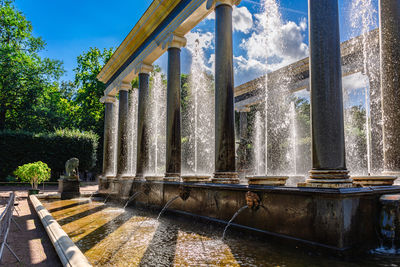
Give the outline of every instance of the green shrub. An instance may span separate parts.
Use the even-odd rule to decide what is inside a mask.
[[[90,170],[96,165],[96,153],[98,145],[98,136],[91,132],[80,132],[76,130],[65,130],[59,129],[52,133],[44,133],[36,134],[28,132],[4,131],[0,131],[0,180],[4,181],[7,176],[12,174],[15,169],[19,166],[27,163],[39,161],[46,162],[52,171],[52,180],[58,179],[65,169],[65,162],[72,157],[78,158],[80,162],[79,170]]]
[[[38,189],[38,184],[42,182],[47,181],[50,179],[51,174],[51,170],[46,163],[44,163],[40,161],[32,163],[31,163],[20,166],[14,171],[14,175],[15,175],[23,182],[29,182],[34,189]]]

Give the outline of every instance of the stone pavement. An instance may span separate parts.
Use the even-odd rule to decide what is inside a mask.
[[[5,248],[0,266],[62,266],[54,248],[42,224],[33,207],[27,199],[27,190],[29,187],[22,187],[0,186],[0,212],[3,210],[6,203],[6,199],[11,191],[14,191],[19,198],[17,212],[14,210],[14,218],[22,229],[22,231],[18,229],[16,225],[11,221],[10,231],[8,237],[8,244],[22,261],[20,264],[6,248]],[[97,191],[97,185],[81,186],[81,193]],[[57,192],[57,186],[45,186],[45,192]]]

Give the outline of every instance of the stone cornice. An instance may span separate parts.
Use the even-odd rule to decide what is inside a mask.
[[[165,49],[168,45],[168,48],[174,47],[175,48],[180,48],[186,46],[187,39],[184,37],[173,34],[171,34],[163,41],[162,45],[162,49]]]
[[[162,43],[170,34],[174,34],[178,36],[184,36],[200,22],[210,14],[213,10],[206,9],[206,4],[207,0],[154,0],[151,6],[156,2],[165,7],[173,2],[176,6],[163,11],[153,11],[157,13],[161,12],[159,16],[155,16],[154,13],[149,16],[145,14],[143,17],[148,17],[148,21],[143,21],[143,24],[139,25],[142,20],[142,18],[133,29],[144,28],[140,31],[146,32],[146,36],[130,38],[130,33],[114,54],[112,58],[120,63],[114,64],[111,59],[104,67],[97,78],[106,84],[105,95],[116,94],[119,85],[122,81],[131,82],[138,74],[137,70],[140,64],[144,63],[150,65],[162,55],[167,49],[162,47]],[[144,30],[150,27],[147,25],[153,25],[157,20],[158,26],[152,29]],[[153,9],[149,8],[146,12],[147,13]],[[119,53],[120,47],[123,51]],[[135,49],[131,48],[135,45]],[[124,49],[123,44],[126,45]]]
[[[100,102],[103,103],[112,103],[116,102],[116,97],[114,96],[104,96],[100,98]]]
[[[132,88],[132,84],[129,82],[122,82],[120,86],[119,85],[119,90],[122,91],[128,91]]]
[[[216,7],[220,5],[227,5],[231,6],[238,5],[240,4],[241,0],[207,0],[207,6],[206,4],[207,9],[211,9]]]
[[[151,65],[146,64],[142,63],[143,64],[139,64],[135,70],[135,73],[139,74],[140,73],[144,73],[148,74],[149,73],[153,70],[153,66]]]
[[[105,84],[112,76],[125,62],[139,46],[143,43],[179,3],[179,1],[173,0],[154,0],[146,11],[114,53],[112,57],[102,69],[97,78]]]

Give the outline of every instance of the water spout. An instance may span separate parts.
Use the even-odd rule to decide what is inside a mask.
[[[179,198],[181,197],[179,195],[175,197],[168,201],[159,214],[156,220],[158,221],[161,216],[164,212],[173,202],[174,201]]]
[[[112,193],[108,193],[103,203],[105,204],[110,196],[111,194]]]
[[[236,212],[228,223],[224,230],[222,238],[222,240],[225,238],[226,232],[228,228],[236,217],[244,210],[249,207],[246,205],[242,207]]]
[[[125,209],[130,202],[138,195],[141,193],[144,193],[141,191],[134,193],[126,202],[123,208],[125,211]]]

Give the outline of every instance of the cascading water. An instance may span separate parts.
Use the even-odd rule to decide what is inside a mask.
[[[297,133],[296,118],[296,114],[295,103],[293,100],[290,107],[291,127],[291,142],[293,162],[293,175],[297,175],[297,154],[298,156],[297,149]]]
[[[136,172],[136,158],[137,138],[136,134],[137,130],[137,113],[138,93],[138,89],[134,88],[133,88],[130,93],[129,105],[128,126],[128,141],[129,139],[128,148],[129,148],[128,152],[130,156],[129,169],[131,175],[134,175]]]
[[[288,88],[291,79],[286,73],[280,73],[271,77],[267,74],[261,86],[264,90],[264,106],[263,114],[265,123],[264,130],[264,162],[259,161],[255,163],[255,168],[260,175],[259,170],[261,165],[264,167],[263,174],[268,175],[278,175],[287,174],[288,167],[293,164],[295,156],[290,148],[290,125],[292,121],[290,118],[290,94]],[[282,19],[278,4],[276,0],[265,0],[261,2],[263,13],[258,17],[260,30],[259,38],[264,38],[263,42],[265,45],[265,53],[264,57],[267,71],[271,70],[272,66],[268,63],[275,60],[275,55],[271,54],[271,48],[273,45],[275,50],[283,51],[284,43],[276,39],[280,36],[284,23]],[[255,160],[260,160],[260,157],[255,156]],[[257,144],[255,144],[256,149],[259,149]],[[260,140],[252,140],[255,142]]]
[[[356,170],[361,173],[369,173],[379,171],[376,166],[372,170],[372,162],[373,158],[372,145],[373,147],[371,133],[373,132],[378,147],[377,151],[381,150],[381,132],[377,129],[372,129],[371,121],[374,120],[374,127],[380,127],[381,123],[380,98],[380,88],[371,89],[371,84],[379,83],[379,63],[377,49],[373,49],[375,44],[369,36],[371,36],[370,31],[377,27],[377,11],[372,0],[353,0],[352,3],[350,13],[350,19],[353,36],[361,35],[363,69],[363,73],[367,74],[370,82],[369,86],[365,85],[364,88],[364,101],[363,105],[365,110],[365,127],[366,159],[366,170]],[[349,143],[349,151],[357,144]],[[379,154],[374,152],[374,158],[379,157]],[[349,160],[357,161],[358,160],[349,158]],[[371,113],[371,109],[373,109],[374,113]]]
[[[257,175],[262,175],[263,173],[262,167],[263,163],[262,149],[263,145],[262,139],[264,130],[263,123],[261,118],[261,114],[258,110],[255,115],[255,119],[253,135],[254,144],[253,142],[254,162],[254,174]]]
[[[150,136],[146,137],[150,146],[148,173],[146,174],[159,175],[164,174],[165,170],[165,154],[166,136],[165,138],[166,130],[166,104],[166,89],[163,83],[162,73],[158,72],[152,72],[152,84],[150,94],[150,103],[151,111],[149,116],[151,116],[149,121],[150,125]]]
[[[113,119],[112,120],[112,142],[110,142],[110,148],[109,148],[113,153],[113,168],[112,173],[106,175],[114,176],[116,175],[117,169],[117,155],[118,133],[117,135],[118,129],[118,124],[119,110],[118,112],[119,107],[119,103],[117,100],[114,104],[112,114]]]
[[[183,172],[190,174],[209,174],[213,172],[214,168],[214,95],[212,79],[207,73],[204,63],[204,51],[199,45],[199,41],[196,40],[194,47],[188,48],[192,56],[192,60],[190,80],[190,88],[188,106],[183,112],[184,143],[182,144],[185,155],[186,162],[184,162]]]

